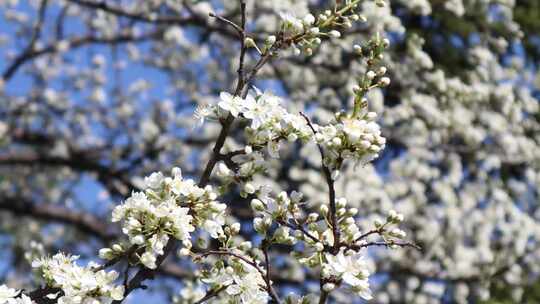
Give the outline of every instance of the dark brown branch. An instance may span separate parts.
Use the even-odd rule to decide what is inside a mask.
[[[265,266],[265,274],[263,278],[266,284],[266,288],[272,299],[277,303],[281,303],[281,300],[272,285],[273,283],[270,278],[271,267],[271,263],[269,258],[269,254],[268,252],[270,244],[267,239],[263,240],[263,241],[261,245],[261,250],[263,251],[265,262],[264,260]]]
[[[18,165],[34,166],[38,165],[45,166],[63,166],[68,167],[74,170],[95,172],[98,176],[98,180],[104,184],[113,194],[121,195],[125,195],[129,193],[129,191],[136,188],[122,172],[121,172],[100,164],[97,160],[87,157],[85,152],[79,151],[75,155],[68,157],[61,157],[29,152],[29,153],[10,155],[0,155],[0,166],[5,165],[11,166]],[[114,181],[119,181],[122,183],[123,187],[116,185]]]
[[[330,224],[332,229],[334,240],[333,247],[331,251],[334,255],[338,252],[340,247],[340,233],[337,220],[336,199],[334,184],[334,180],[332,178],[331,173],[329,169],[325,163],[325,158],[324,151],[321,145],[317,144],[318,149],[320,153],[321,159],[321,165],[329,190],[329,200]],[[326,282],[321,274],[320,281],[320,291],[319,304],[325,304],[329,296],[329,292],[325,291],[323,287]],[[303,116],[315,136],[317,133],[310,120],[305,114],[301,113],[299,114]]]
[[[35,204],[23,198],[18,198],[2,197],[0,200],[0,210],[12,213],[16,215],[29,216],[37,219],[68,224],[87,234],[93,235],[107,242],[116,238],[118,235],[111,231],[104,221],[88,213],[73,211],[60,206],[49,204]]]
[[[136,36],[132,34],[120,34],[114,37],[97,37],[92,35],[83,37],[75,37],[68,40],[67,41],[71,49],[75,49],[90,44],[111,44],[111,45],[130,42],[139,42],[151,39],[160,38],[162,35],[162,31],[155,31],[142,35]],[[28,52],[24,52],[15,58],[13,62],[9,65],[3,73],[2,78],[6,81],[11,79],[19,68],[25,63],[43,55],[58,52],[57,43],[52,43],[44,47],[36,50],[32,49]]]
[[[36,43],[40,36],[44,21],[47,4],[48,0],[43,0],[40,5],[38,13],[38,21],[37,21],[33,31],[32,36],[28,45],[20,55],[16,57],[12,65],[7,68],[2,77],[3,79],[8,80],[22,63],[35,52],[34,49]]]
[[[122,9],[122,8],[113,6],[108,4],[104,1],[100,1],[98,2],[94,1],[80,0],[67,0],[74,4],[88,8],[99,10],[121,17],[125,17],[134,20],[148,23],[172,25],[173,24],[181,25],[195,21],[193,17],[184,18],[177,16],[159,16],[155,17],[139,13],[131,12]]]
[[[329,196],[330,222],[333,234],[334,239],[333,252],[331,252],[335,254],[339,251],[340,241],[340,233],[338,225],[337,216],[336,201],[336,197],[334,183],[331,172],[327,165],[325,163],[325,158],[324,151],[321,145],[317,144],[320,153],[321,159],[321,165],[329,190]],[[301,113],[299,114],[303,116],[315,136],[317,133],[310,120],[305,114]]]

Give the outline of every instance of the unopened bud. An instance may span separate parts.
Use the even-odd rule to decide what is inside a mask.
[[[247,48],[255,48],[257,47],[255,42],[252,38],[248,37],[247,36],[244,40],[244,43]]]
[[[265,43],[270,46],[274,44],[276,41],[276,36],[272,35],[268,37],[267,36]]]
[[[328,35],[332,38],[339,38],[341,37],[341,33],[340,32],[336,30],[333,30],[329,32]]]
[[[335,287],[336,287],[334,283],[326,283],[323,285],[323,289],[325,292],[329,292],[335,289]]]
[[[261,200],[257,199],[252,199],[251,202],[251,206],[253,210],[261,212],[265,210],[265,206],[264,204]]]
[[[379,82],[379,86],[384,87],[388,86],[389,85],[391,81],[390,82],[390,78],[386,77],[382,77]]]

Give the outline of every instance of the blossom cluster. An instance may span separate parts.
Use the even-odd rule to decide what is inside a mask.
[[[309,56],[313,54],[313,48],[319,46],[324,38],[340,38],[342,35],[340,29],[348,29],[353,27],[353,23],[359,21],[366,22],[365,17],[354,12],[356,11],[360,0],[354,0],[352,1],[347,1],[343,7],[339,10],[325,10],[316,17],[309,13],[301,18],[297,18],[291,13],[281,13],[281,30],[292,38],[293,41],[292,46],[294,54],[297,55],[304,53]],[[265,44],[270,45],[275,41],[275,36],[270,36]]]
[[[217,106],[222,110],[226,111],[235,117],[241,116],[249,121],[250,125],[245,129],[245,134],[248,145],[255,149],[266,146],[270,155],[277,158],[281,140],[295,141],[298,139],[306,141],[311,137],[311,132],[304,119],[301,115],[289,113],[281,104],[281,98],[266,92],[262,93],[257,91],[255,95],[248,94],[244,99],[225,92],[220,93],[220,101]]]
[[[366,163],[378,157],[379,153],[385,146],[386,140],[381,134],[380,127],[376,122],[377,114],[373,112],[367,112],[364,108],[353,116],[348,116],[338,112],[334,121],[326,125],[320,125],[313,123],[314,133],[303,115],[290,113],[281,105],[282,99],[267,92],[263,93],[257,91],[255,95],[248,94],[244,99],[225,92],[220,93],[220,100],[217,106],[206,108],[204,117],[218,117],[220,113],[243,118],[249,121],[249,126],[245,128],[245,136],[248,145],[245,149],[245,154],[249,154],[254,150],[259,150],[266,147],[270,156],[277,158],[279,157],[280,142],[287,140],[291,142],[298,140],[305,142],[313,140],[323,147],[328,151],[326,163],[338,171],[344,160],[351,159],[358,163]],[[227,175],[224,169],[222,175]]]
[[[21,293],[21,291],[11,288],[10,288],[5,285],[0,285],[0,304],[32,304],[36,303],[32,301],[28,296]]]
[[[274,197],[266,187],[261,187],[256,198],[252,199],[251,206],[256,214],[254,221],[254,229],[260,234],[265,235],[266,240],[280,244],[293,245],[298,241],[302,241],[306,247],[300,252],[293,252],[293,256],[297,258],[300,263],[309,267],[321,267],[324,280],[324,290],[328,292],[338,287],[343,282],[349,285],[353,291],[363,298],[368,300],[372,298],[368,280],[369,275],[368,266],[360,251],[369,245],[366,238],[371,235],[377,235],[383,238],[385,246],[392,248],[397,246],[396,239],[401,239],[405,237],[405,232],[398,228],[390,227],[403,222],[403,215],[393,210],[389,211],[385,221],[374,220],[374,229],[365,233],[361,232],[355,218],[358,212],[358,208],[348,208],[346,198],[337,198],[335,203],[336,207],[336,220],[339,226],[340,236],[339,243],[337,244],[330,224],[332,215],[327,205],[321,205],[319,212],[313,212],[306,215],[302,214],[301,205],[306,204],[302,199],[302,193],[294,192],[289,196],[285,191]],[[335,248],[339,248],[339,252],[335,252]],[[276,229],[274,223],[278,224]]]
[[[323,265],[322,272],[323,277],[328,281],[322,288],[328,292],[332,290],[336,287],[336,283],[340,280],[345,283],[351,286],[353,291],[366,300],[372,299],[372,296],[368,280],[369,274],[367,262],[361,254],[352,250],[342,250],[337,254],[335,255],[328,253],[324,255],[325,261]]]
[[[256,212],[257,216],[253,219],[254,229],[261,234],[266,234],[275,220],[282,225],[274,232],[273,240],[278,243],[287,244],[294,244],[297,240],[290,235],[290,228],[284,224],[290,221],[299,220],[302,214],[301,213],[300,205],[303,197],[302,193],[294,191],[290,195],[283,191],[276,196],[271,194],[271,188],[262,186],[259,190],[257,198],[252,199],[251,204],[252,209]]]
[[[338,115],[336,118],[336,123],[323,126],[314,125],[316,132],[315,138],[318,144],[324,147],[326,151],[326,161],[329,166],[336,170],[340,168],[342,161],[346,159],[351,159],[358,163],[364,164],[378,157],[380,151],[384,149],[387,140],[381,134],[380,127],[375,121],[377,115],[373,112],[369,112],[358,117],[342,117]]]
[[[153,269],[157,267],[156,263],[157,255],[164,255],[164,248],[171,237],[183,242],[185,247],[191,248],[191,233],[195,231],[195,226],[202,226],[214,239],[223,235],[224,212],[226,205],[216,201],[217,195],[209,185],[203,188],[197,186],[192,179],[183,179],[180,168],[173,168],[171,177],[166,177],[160,172],[152,174],[145,178],[146,189],[142,192],[133,193],[125,202],[114,209],[112,215],[113,222],[122,222],[122,231],[128,235],[131,245],[136,246],[138,252],[144,250],[140,258],[140,262],[147,267]],[[107,259],[111,259],[122,253],[122,248],[111,248],[100,249],[100,257]]]
[[[115,271],[98,270],[96,263],[90,263],[87,267],[82,267],[76,264],[78,256],[70,256],[59,253],[51,257],[44,257],[33,261],[32,265],[44,279],[48,287],[61,289],[61,292],[48,295],[47,298],[56,299],[57,303],[64,304],[98,303],[109,304],[114,300],[122,300],[124,296],[124,285],[114,285],[114,281],[118,278],[118,273]]]
[[[225,266],[222,262],[218,262],[214,268],[209,272],[205,274],[205,278],[201,281],[210,285],[214,289],[222,287],[226,287],[225,292],[230,298],[234,299],[234,303],[251,304],[259,304],[268,303],[269,296],[265,289],[265,282],[260,272],[254,266],[249,264],[242,260],[235,258],[229,258],[229,265]]]

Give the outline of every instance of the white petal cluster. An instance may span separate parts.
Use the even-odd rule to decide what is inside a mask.
[[[84,267],[79,266],[75,263],[79,256],[67,256],[62,253],[58,253],[52,257],[43,257],[32,262],[32,267],[37,269],[38,271],[45,280],[48,287],[57,288],[61,289],[61,293],[48,295],[53,298],[58,295],[57,303],[64,304],[99,303],[108,304],[114,300],[122,300],[124,296],[124,287],[121,285],[114,285],[114,281],[118,278],[118,273],[114,271],[107,272],[103,270],[96,271],[94,263]]]
[[[361,254],[352,251],[346,252],[342,250],[336,256],[329,253],[325,254],[326,262],[323,266],[323,274],[325,278],[332,279],[340,279],[345,283],[351,286],[352,288],[358,295],[367,300],[372,299],[372,296],[368,280],[369,275],[368,266],[364,258]]]
[[[280,142],[285,141],[293,142],[299,139],[305,142],[313,140],[329,151],[327,157],[334,169],[339,170],[342,161],[346,159],[352,159],[358,163],[364,164],[378,157],[380,151],[384,149],[387,140],[381,136],[380,126],[375,122],[377,115],[373,112],[365,112],[355,117],[337,117],[335,121],[325,126],[313,124],[316,134],[314,134],[303,115],[290,113],[282,106],[283,102],[281,98],[270,93],[257,91],[256,93],[247,95],[245,99],[222,91],[217,107],[200,109],[198,116],[202,121],[206,117],[219,117],[220,111],[248,120],[250,124],[245,129],[245,136],[250,150],[266,147],[269,155],[275,158],[279,157]]]
[[[201,284],[195,284],[189,281],[184,283],[184,287],[180,290],[179,294],[173,297],[173,304],[188,304],[195,303],[203,298],[206,294],[205,290]]]
[[[235,299],[234,303],[252,304],[267,303],[269,298],[268,293],[264,290],[265,282],[260,273],[252,266],[244,262],[233,262],[232,265],[216,271],[212,273],[210,277],[203,279],[203,282],[217,286],[227,286],[225,291],[228,296]]]
[[[305,119],[298,114],[291,114],[285,108],[281,106],[282,100],[278,97],[267,92],[262,93],[258,92],[254,95],[250,94],[244,99],[230,95],[229,93],[223,92],[220,95],[219,109],[226,111],[236,117],[241,117],[250,121],[250,125],[245,130],[246,137],[248,144],[254,147],[261,147],[266,146],[271,157],[278,157],[279,143],[282,140],[294,141],[298,139],[307,140],[312,136],[312,132],[307,125]]]
[[[5,285],[0,285],[0,303],[7,303],[9,299],[11,299],[15,297],[19,294],[19,291],[16,290],[8,287]]]
[[[172,177],[166,177],[160,172],[152,174],[145,178],[146,189],[142,192],[133,193],[125,202],[114,209],[112,217],[113,222],[122,222],[122,231],[128,235],[131,244],[145,248],[145,252],[140,257],[140,262],[150,269],[156,268],[156,260],[158,255],[164,254],[164,248],[171,237],[180,240],[186,247],[191,248],[191,238],[190,233],[194,231],[196,226],[202,226],[212,237],[216,238],[223,234],[224,212],[226,206],[216,201],[217,195],[210,186],[203,188],[198,187],[192,179],[183,179],[179,167],[172,170]],[[103,258],[114,258],[113,250],[105,248],[101,253]]]
[[[282,26],[284,29],[289,31],[293,33],[300,33],[304,31],[305,30],[303,20],[296,17],[291,13],[287,12],[285,12],[280,14],[280,16],[282,20]],[[312,15],[307,19],[311,19]],[[314,22],[314,17],[313,20]],[[313,23],[312,21],[311,24]]]
[[[23,294],[21,294],[21,291],[11,288],[5,285],[0,285],[0,304],[31,304],[35,303],[27,296]]]
[[[261,187],[258,198],[252,199],[251,204],[252,209],[259,215],[253,219],[254,228],[258,233],[263,234],[271,227],[274,220],[285,222],[292,218],[299,217],[300,209],[299,205],[303,197],[301,193],[294,191],[289,195],[283,191],[276,196],[272,195],[270,187]],[[290,233],[289,228],[282,226],[275,231],[274,238],[278,243],[290,244],[294,244],[296,240]]]
[[[357,118],[344,118],[338,119],[337,123],[324,126],[316,126],[317,133],[316,141],[331,153],[327,153],[328,160],[334,169],[339,169],[342,161],[346,159],[351,159],[360,164],[364,164],[378,157],[380,152],[385,148],[386,140],[381,134],[380,127],[374,120],[376,116],[375,112],[370,112]]]

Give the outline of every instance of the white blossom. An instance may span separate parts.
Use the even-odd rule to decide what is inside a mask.
[[[373,299],[369,286],[368,278],[369,274],[367,263],[362,255],[358,253],[346,253],[342,250],[336,256],[328,253],[325,255],[326,263],[322,265],[326,269],[325,273],[330,276],[334,276],[343,280],[343,282],[351,286],[355,292],[359,294],[363,298],[367,300]]]
[[[63,294],[58,294],[56,299],[58,303],[73,304],[88,303],[94,301],[98,301],[101,303],[110,304],[114,300],[122,300],[124,296],[124,285],[114,285],[114,281],[118,278],[118,273],[114,271],[107,272],[103,270],[96,271],[94,265],[83,267],[77,265],[76,262],[79,256],[70,256],[59,253],[51,257],[44,257],[33,261],[32,265],[44,278],[48,286],[61,289]]]
[[[123,232],[127,234],[132,244],[145,247],[145,251],[140,258],[142,264],[151,269],[156,267],[157,256],[164,254],[164,249],[171,237],[183,242],[185,246],[191,247],[191,233],[195,231],[195,225],[201,225],[203,229],[207,230],[214,239],[223,234],[222,226],[224,222],[223,215],[224,205],[214,201],[217,197],[210,186],[203,188],[198,187],[193,180],[183,178],[179,167],[172,170],[172,177],[166,177],[160,172],[153,173],[144,179],[147,189],[142,192],[135,192],[122,204],[116,207],[111,214],[113,222],[122,221]],[[111,252],[103,249],[102,254],[111,257]]]

